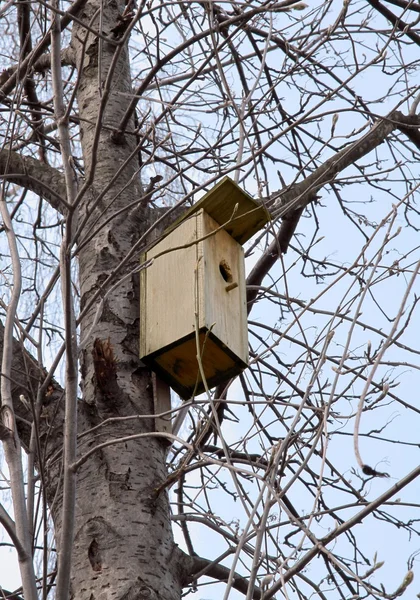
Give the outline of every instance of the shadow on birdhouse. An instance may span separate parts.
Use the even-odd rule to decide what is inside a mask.
[[[205,391],[204,379],[209,389],[242,372],[248,364],[247,316],[243,244],[268,222],[270,217],[267,211],[226,176],[165,232],[164,236],[143,256],[143,260],[153,260],[150,266],[141,272],[141,294],[140,359],[184,399]]]

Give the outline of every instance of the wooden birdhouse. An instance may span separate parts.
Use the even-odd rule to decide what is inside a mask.
[[[203,375],[209,389],[246,369],[248,361],[247,314],[243,249],[242,245],[267,223],[269,215],[265,209],[244,192],[230,178],[226,177],[186,212],[144,256],[143,260],[153,260],[150,266],[141,272],[141,304],[140,359],[184,399],[204,391]]]

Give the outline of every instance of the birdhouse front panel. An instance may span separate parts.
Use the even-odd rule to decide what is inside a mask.
[[[184,398],[203,391],[204,386],[197,357],[198,347],[205,379],[210,388],[239,373],[247,366],[248,357],[247,324],[243,248],[202,209],[182,222],[147,253],[146,260],[155,259],[150,267],[141,272],[141,334],[140,343],[141,359],[154,370]]]
[[[146,357],[162,351],[175,342],[189,336],[194,329],[195,300],[196,286],[194,271],[197,266],[197,232],[196,217],[194,216],[180,224],[180,226],[153,247],[146,255],[147,260],[156,258],[151,266],[142,272],[141,285],[142,300],[141,313],[141,330],[140,347],[142,360]]]

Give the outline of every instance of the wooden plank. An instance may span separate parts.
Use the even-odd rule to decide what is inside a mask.
[[[227,223],[225,229],[238,243],[243,244],[247,241],[270,221],[271,217],[267,209],[256,201],[239,187],[236,183],[226,176],[189,209],[176,221],[167,230],[168,233],[178,226],[184,220],[188,218],[194,213],[203,209],[221,226]],[[233,220],[228,223],[232,217],[236,205],[238,205],[237,211]]]
[[[147,271],[145,303],[147,307],[147,317],[143,324],[143,334],[142,353],[141,357],[153,353],[170,344],[194,332],[194,315],[195,307],[194,298],[195,290],[194,271],[197,261],[197,249],[195,244],[189,247],[171,251],[157,258]],[[163,251],[178,247],[196,240],[196,215],[184,222],[168,236],[162,240],[147,253],[147,259],[152,258]]]
[[[140,357],[144,356],[147,352],[147,297],[146,293],[147,287],[147,269],[140,270],[140,310],[139,333],[140,338],[139,341],[139,345]],[[146,263],[147,256],[144,252],[140,257],[140,264]]]
[[[144,359],[156,370],[160,377],[167,381],[176,392],[184,399],[189,399],[194,391],[198,395],[205,390],[202,382],[196,357],[196,343],[195,336],[173,347],[150,359]],[[203,331],[200,335],[200,345],[202,349],[205,339],[204,351],[202,355],[202,362],[209,389],[243,371],[247,365],[236,356],[223,344],[217,339]]]
[[[155,432],[172,433],[172,421],[170,412],[171,410],[171,402],[170,389],[169,385],[162,380],[154,372],[152,376],[153,386],[154,407],[155,421]],[[169,413],[164,416],[157,416],[163,413]],[[172,443],[171,442],[168,438],[168,443]]]
[[[248,364],[248,345],[246,299],[243,248],[225,230],[220,230],[214,235],[209,237],[203,242],[205,271],[204,275],[203,294],[205,302],[204,312],[206,317],[205,326],[224,344],[244,363]],[[202,223],[202,233],[205,235],[217,229],[218,225],[210,216],[204,213]]]

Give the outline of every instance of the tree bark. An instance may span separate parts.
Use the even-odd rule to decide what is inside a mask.
[[[87,182],[92,183],[79,202],[80,243],[86,234],[92,238],[80,248],[79,269],[82,318],[80,325],[80,336],[84,343],[80,354],[82,398],[79,403],[79,453],[110,438],[152,431],[153,419],[133,419],[131,426],[126,422],[101,428],[89,436],[88,430],[109,418],[152,414],[153,406],[149,372],[143,369],[138,358],[138,293],[136,276],[126,278],[104,303],[101,314],[96,315],[97,305],[87,306],[94,294],[129,251],[141,232],[133,230],[131,221],[123,214],[105,224],[104,220],[141,198],[132,122],[123,145],[114,144],[111,134],[126,110],[127,98],[131,91],[128,50],[105,42],[75,23],[72,32],[72,47],[80,68],[77,95],[81,126],[80,134]],[[71,596],[79,600],[105,598],[147,598],[180,599],[183,577],[179,559],[181,554],[173,540],[168,498],[164,492],[156,496],[155,489],[166,479],[165,444],[160,440],[150,437],[108,447],[92,455],[78,470],[74,540],[61,538],[62,489],[55,476],[47,488],[59,550],[69,543],[73,546]],[[103,34],[109,35],[125,5],[112,2],[105,6],[93,1],[87,2],[79,18],[98,27],[98,14],[102,11]],[[108,88],[107,79],[112,67],[112,87]],[[121,53],[115,65],[115,52]]]

